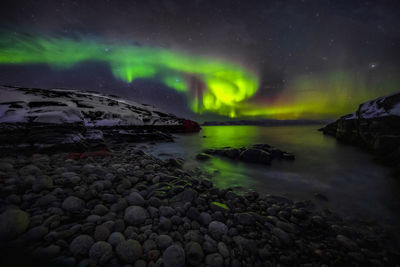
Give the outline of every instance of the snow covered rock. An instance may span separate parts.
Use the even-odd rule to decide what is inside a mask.
[[[178,117],[172,114],[163,112],[155,107],[126,100],[113,96],[102,95],[98,93],[64,89],[47,89],[27,88],[8,86],[0,86],[0,149],[20,147],[29,148],[33,147],[42,149],[51,148],[73,151],[83,151],[95,147],[104,147],[104,138],[116,138],[131,142],[139,142],[151,140],[172,141],[171,132],[193,132],[201,130],[199,125],[195,122]]]
[[[324,134],[333,135],[339,140],[345,142],[360,145],[374,152],[380,160],[389,165],[395,166],[400,164],[400,92],[387,96],[378,98],[361,104],[357,110],[353,113],[342,117],[321,129]]]

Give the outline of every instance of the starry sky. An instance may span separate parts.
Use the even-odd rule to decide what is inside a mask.
[[[25,36],[23,42],[35,42],[36,37],[49,38],[54,43],[61,39],[73,40],[81,47],[87,47],[88,40],[98,47],[129,47],[150,49],[156,56],[161,51],[171,51],[178,59],[183,55],[190,55],[189,65],[197,65],[196,59],[210,63],[201,65],[201,71],[196,68],[173,69],[173,79],[189,80],[186,92],[172,88],[160,75],[131,77],[133,79],[123,79],[110,70],[109,62],[97,60],[99,56],[80,61],[67,68],[56,68],[47,62],[20,62],[16,64],[9,60],[0,63],[0,84],[9,84],[33,87],[62,87],[93,90],[120,95],[142,103],[149,103],[175,114],[199,120],[238,118],[313,119],[329,119],[351,112],[363,101],[400,90],[400,2],[395,0],[372,1],[330,0],[247,1],[231,0],[212,1],[206,0],[181,1],[173,0],[123,1],[55,1],[6,1],[0,2],[0,57],[14,45],[9,36]],[[253,91],[245,82],[245,94],[234,84],[227,89],[216,88],[203,69],[216,64],[215,59],[225,72],[235,73],[234,78],[250,80],[257,85]],[[170,75],[171,70],[163,67],[161,73]],[[7,54],[8,59],[14,55]],[[222,79],[219,74],[214,76]]]

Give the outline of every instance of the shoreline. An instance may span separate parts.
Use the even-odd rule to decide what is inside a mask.
[[[231,190],[215,188],[210,180],[197,170],[183,171],[182,162],[174,158],[164,161],[145,153],[134,145],[111,146],[109,154],[91,156],[77,160],[67,159],[66,152],[51,155],[37,154],[27,157],[20,155],[15,158],[0,158],[1,194],[1,218],[10,223],[0,229],[2,239],[15,239],[1,244],[19,249],[23,247],[35,255],[51,259],[53,264],[91,266],[99,265],[116,266],[132,263],[139,266],[176,266],[207,264],[211,266],[274,266],[278,264],[303,266],[352,264],[356,266],[375,265],[395,265],[399,260],[398,248],[388,234],[380,226],[346,221],[326,210],[316,211],[311,201],[293,201],[279,196],[260,196],[253,190],[240,196]]]

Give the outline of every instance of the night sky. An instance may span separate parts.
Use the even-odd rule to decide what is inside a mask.
[[[400,1],[307,0],[289,1],[209,1],[203,0],[181,1],[172,0],[124,1],[1,1],[0,9],[0,83],[33,87],[62,87],[93,90],[120,95],[139,102],[152,104],[175,114],[200,120],[233,118],[320,119],[333,118],[354,111],[361,102],[400,90]],[[61,52],[67,56],[75,49],[86,49],[90,46],[102,52],[71,62],[55,62],[47,57],[59,57]],[[168,59],[179,62],[176,66],[159,59],[165,52],[172,53]],[[21,49],[25,53],[21,61],[15,60]],[[33,59],[25,54],[37,54],[37,58]],[[65,39],[73,43],[67,47]],[[144,74],[142,63],[137,62],[146,62]],[[46,40],[46,46],[37,39]],[[128,51],[122,60],[122,51]],[[135,58],[126,63],[129,57]]]

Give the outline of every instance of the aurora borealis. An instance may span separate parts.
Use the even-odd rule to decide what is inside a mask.
[[[186,94],[190,99],[192,109],[196,112],[217,112],[223,115],[229,115],[235,118],[236,110],[236,105],[254,95],[258,88],[258,77],[242,67],[226,62],[214,59],[169,51],[164,49],[133,46],[125,46],[112,44],[108,45],[91,41],[78,41],[62,38],[38,37],[31,37],[15,34],[3,36],[0,48],[0,64],[45,64],[62,71],[63,68],[71,68],[78,63],[88,61],[95,61],[108,63],[114,76],[126,82],[130,83],[137,79],[155,79],[164,83],[167,87]],[[199,85],[203,84],[203,90],[193,92]],[[191,88],[189,84],[195,82],[195,88]]]
[[[296,1],[252,1],[248,3],[237,1],[222,1],[211,5],[202,0],[182,4],[175,0],[126,3],[122,1],[71,2],[38,0],[30,1],[4,3],[0,11],[0,83],[34,85],[40,87],[65,87],[95,90],[119,95],[158,106],[167,111],[201,120],[210,119],[246,118],[299,119],[330,119],[354,111],[360,103],[399,90],[400,37],[396,26],[399,22],[397,1],[388,1],[385,5],[368,1],[316,1],[312,0]]]

